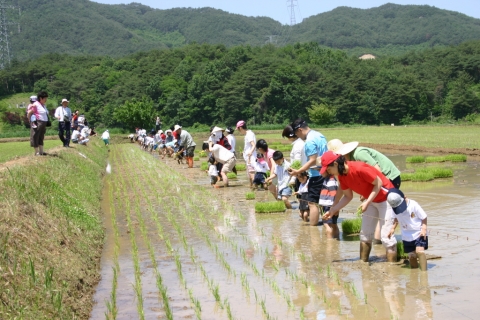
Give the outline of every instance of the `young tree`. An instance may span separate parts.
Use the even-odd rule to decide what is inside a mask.
[[[153,126],[153,119],[155,115],[155,110],[153,101],[148,97],[143,96],[141,100],[138,100],[134,98],[116,109],[113,114],[116,121],[123,123],[125,127],[129,128],[133,128],[137,127],[146,128]]]

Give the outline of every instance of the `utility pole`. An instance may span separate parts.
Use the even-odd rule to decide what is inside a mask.
[[[295,11],[295,7],[298,6],[298,0],[287,0],[287,6],[290,10],[290,26],[292,26],[296,24]]]
[[[8,25],[18,24],[16,23],[11,23],[7,21],[6,10],[9,9],[15,9],[15,7],[11,5],[7,5],[5,0],[0,0],[0,69],[4,69],[8,65],[10,64],[10,44],[8,38]]]

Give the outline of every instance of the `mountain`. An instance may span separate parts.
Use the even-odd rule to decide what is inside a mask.
[[[340,7],[328,12],[313,16],[292,27],[283,25],[269,17],[248,17],[210,8],[178,8],[166,10],[154,9],[136,2],[126,5],[106,5],[86,0],[17,0],[13,4],[21,7],[21,16],[14,10],[7,10],[9,21],[20,23],[20,34],[15,26],[10,28],[10,39],[13,56],[20,61],[37,57],[46,53],[56,53],[123,56],[136,52],[157,49],[180,47],[193,42],[200,43],[220,44],[231,46],[242,44],[256,46],[263,45],[269,39],[278,45],[283,45],[298,42],[316,42],[329,47],[346,49],[363,48],[367,49],[383,48],[387,46],[416,46],[424,47],[455,44],[472,39],[480,39],[480,19],[475,19],[459,13],[428,6],[402,5],[388,4],[368,10]]]

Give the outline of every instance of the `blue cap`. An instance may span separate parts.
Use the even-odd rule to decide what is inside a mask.
[[[395,214],[399,214],[407,210],[407,204],[405,200],[405,197],[402,191],[398,189],[393,188],[388,191],[388,193],[387,200],[390,205],[395,213]]]

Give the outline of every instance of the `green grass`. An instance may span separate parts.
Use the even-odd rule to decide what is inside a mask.
[[[24,142],[14,142],[0,143],[0,163],[8,161],[17,157],[21,157],[34,154],[34,149],[30,146],[30,142],[26,141]],[[48,152],[48,150],[54,147],[61,146],[62,142],[59,140],[44,140],[44,150]]]
[[[209,164],[208,162],[202,162],[200,166],[200,169],[203,171],[208,170]]]
[[[347,235],[352,234],[360,233],[361,230],[362,220],[361,218],[355,218],[353,219],[347,219],[342,221],[342,229],[343,233]]]
[[[255,193],[253,192],[247,192],[246,195],[246,200],[254,200],[255,198]]]
[[[246,171],[246,164],[236,164],[235,168],[236,168],[237,171]]]
[[[227,173],[227,178],[230,179],[236,179],[237,177],[237,176],[234,172],[231,172]]]
[[[398,241],[397,244],[397,258],[398,260],[403,259],[408,259],[408,254],[404,252],[404,248],[403,243],[402,241]]]
[[[423,156],[410,156],[412,157],[407,157],[406,160],[407,163],[424,163],[425,161],[425,157]]]
[[[274,201],[272,202],[257,202],[255,205],[255,212],[258,213],[269,213],[280,212],[284,212],[286,209],[285,205],[283,201]]]
[[[300,160],[296,160],[294,161],[293,161],[290,167],[293,169],[298,170],[300,167],[301,169],[302,164],[301,166],[301,162]]]

